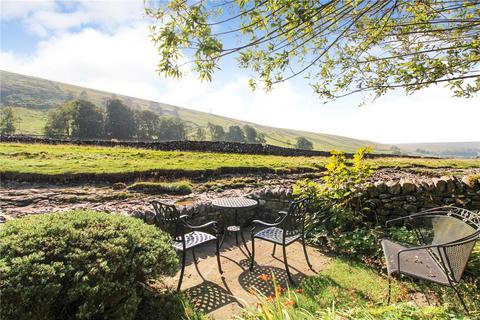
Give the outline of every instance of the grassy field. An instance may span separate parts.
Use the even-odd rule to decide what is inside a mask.
[[[21,107],[13,107],[13,111],[16,118],[15,124],[18,131],[24,134],[33,135],[42,134],[47,120],[47,111],[41,110],[29,109]]]
[[[0,143],[0,172],[48,174],[99,173],[111,173],[144,172],[150,170],[181,170],[188,171],[226,168],[259,168],[264,167],[276,170],[288,170],[305,168],[312,169],[320,169],[327,162],[327,157],[289,157],[261,155],[228,154],[196,152],[158,151],[118,147],[113,148],[84,146]],[[461,168],[474,167],[480,167],[480,160],[434,159],[381,158],[370,160],[374,167],[402,167],[421,166],[434,168],[445,167]]]
[[[178,117],[187,123],[190,132],[195,132],[198,127],[206,128],[210,122],[225,127],[235,125],[241,126],[248,124],[253,126],[260,132],[265,133],[267,143],[278,146],[293,147],[297,137],[303,136],[312,141],[316,150],[327,150],[336,149],[351,152],[362,146],[368,145],[378,152],[389,153],[392,146],[368,141],[333,135],[270,127],[239,120],[166,104],[83,87],[13,73],[0,70],[0,74],[2,81],[2,90],[1,101],[2,105],[20,107],[14,112],[20,116],[18,133],[31,134],[43,134],[43,129],[46,119],[46,111],[63,105],[68,101],[79,98],[85,99],[103,108],[108,99],[114,97],[121,99],[129,106],[140,109],[149,109],[163,116]],[[25,115],[30,111],[30,116]]]

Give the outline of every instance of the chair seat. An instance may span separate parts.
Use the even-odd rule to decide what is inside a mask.
[[[213,240],[217,239],[216,237],[208,233],[199,231],[195,231],[185,234],[185,249],[189,249],[210,241]],[[176,249],[181,251],[183,250],[183,246],[182,242],[181,237],[177,237],[172,243],[172,246]]]
[[[423,249],[405,252],[400,255],[400,269],[399,271],[398,251],[409,248],[409,246],[397,243],[387,239],[383,239],[381,243],[386,260],[388,274],[399,273],[413,277],[427,280],[441,284],[446,285],[450,284],[446,273],[439,263],[428,249]]]
[[[269,227],[258,232],[253,236],[256,238],[260,238],[264,240],[279,244],[283,244],[283,229],[282,229],[275,227]],[[301,234],[296,234],[298,235],[287,236],[285,239],[285,244],[287,245],[295,241],[300,238]]]

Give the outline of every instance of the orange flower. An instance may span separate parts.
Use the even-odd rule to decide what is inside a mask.
[[[291,299],[287,300],[284,302],[284,306],[287,307],[294,305],[295,305],[295,301],[293,300],[289,300]]]
[[[262,274],[258,276],[259,279],[263,281],[268,281],[270,279],[270,275],[266,274]]]
[[[275,297],[274,295],[271,295],[267,297],[267,301],[272,302],[273,302],[273,301]]]
[[[295,289],[295,292],[299,293],[303,293],[304,289],[303,291],[303,288],[299,288]]]

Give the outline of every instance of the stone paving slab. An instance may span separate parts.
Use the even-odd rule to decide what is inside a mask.
[[[196,308],[208,314],[214,319],[218,320],[229,319],[241,313],[241,307],[248,303],[256,302],[256,297],[249,293],[249,288],[255,288],[267,296],[272,295],[274,291],[272,278],[266,281],[261,280],[259,276],[263,274],[274,275],[277,283],[283,287],[287,286],[287,276],[285,271],[281,247],[277,246],[276,254],[272,257],[273,244],[262,240],[255,240],[256,252],[255,260],[256,264],[252,272],[248,271],[249,259],[244,246],[237,246],[234,235],[229,234],[221,250],[221,263],[224,273],[220,275],[217,265],[214,242],[197,248],[195,252],[198,262],[195,267],[190,250],[187,255],[187,264],[181,290],[188,296]],[[325,268],[331,260],[313,247],[306,247],[314,270],[310,270],[306,262],[301,243],[296,242],[287,247],[287,259],[295,282],[299,283],[304,277],[314,275]],[[179,275],[179,271],[176,276],[166,280],[166,284],[176,287]],[[251,242],[247,240],[247,245],[251,251]],[[245,232],[245,237],[249,240],[249,233]]]

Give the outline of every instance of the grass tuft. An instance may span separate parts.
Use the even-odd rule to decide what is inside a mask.
[[[192,186],[189,182],[185,181],[180,181],[178,182],[169,183],[163,182],[137,182],[129,186],[127,190],[134,191],[152,194],[163,194],[182,195],[186,195],[192,193]]]

